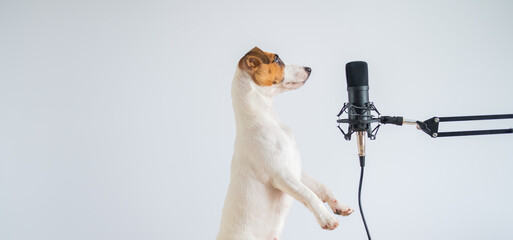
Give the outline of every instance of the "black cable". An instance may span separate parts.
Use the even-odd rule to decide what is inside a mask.
[[[363,180],[365,163],[365,156],[360,156],[360,161],[361,171],[359,184],[358,195],[358,201],[360,213],[363,221],[368,239],[371,240],[371,238],[366,221],[364,215],[362,208],[361,201],[361,193]]]

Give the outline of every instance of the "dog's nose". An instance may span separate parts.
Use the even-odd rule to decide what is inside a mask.
[[[312,70],[311,69],[310,67],[304,67],[305,71],[309,74],[310,74]]]

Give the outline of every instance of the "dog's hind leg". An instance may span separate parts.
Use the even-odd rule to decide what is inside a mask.
[[[317,195],[323,202],[327,202],[328,204],[335,214],[346,216],[350,215],[354,210],[341,202],[334,196],[333,192],[322,183],[314,179],[304,172],[302,172],[301,181]]]
[[[315,194],[315,193],[292,174],[288,172],[282,172],[278,174],[273,178],[274,186],[283,192],[289,195],[304,204],[315,216],[318,222],[323,229],[327,229],[331,230],[335,229],[338,225],[338,221],[326,208],[323,203]]]

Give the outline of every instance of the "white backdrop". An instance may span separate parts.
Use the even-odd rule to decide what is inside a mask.
[[[0,1],[0,239],[10,240],[31,239],[215,239],[228,182],[235,130],[230,95],[231,82],[238,60],[254,46],[279,54],[285,62],[313,67],[312,77],[302,89],[276,97],[279,116],[294,129],[302,153],[304,170],[325,183],[344,201],[356,208],[359,169],[355,142],[346,142],[336,128],[336,115],[347,98],[344,64],[354,60],[363,60],[369,63],[370,98],[383,114],[423,120],[436,116],[513,113],[513,1],[129,1]],[[376,141],[369,142],[363,204],[370,229],[374,239],[512,239],[513,191],[512,135],[433,139],[411,127],[383,126]],[[288,218],[282,239],[366,239],[359,212],[340,220],[340,226],[334,231],[322,231],[306,207],[296,202]],[[510,128],[513,124],[511,120],[459,125],[446,123],[441,130],[468,128]]]

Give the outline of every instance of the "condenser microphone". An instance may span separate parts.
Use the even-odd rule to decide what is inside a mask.
[[[358,200],[360,211],[367,235],[369,240],[371,239],[362,209],[361,204],[361,193],[365,163],[365,140],[367,133],[371,136],[371,126],[370,121],[373,117],[370,113],[371,109],[375,109],[372,103],[369,102],[369,97],[368,92],[369,88],[368,83],[368,67],[366,62],[360,61],[354,61],[346,64],[346,73],[348,97],[348,102],[349,138],[352,131],[356,132],[357,136],[357,143],[360,166],[361,166],[361,173],[359,187]]]
[[[360,61],[346,63],[346,73],[348,97],[349,111],[348,110],[350,128],[356,132],[357,138],[358,154],[360,158],[360,163],[362,167],[365,165],[365,138],[367,133],[371,131],[370,122],[365,122],[372,118],[369,112],[369,96],[368,92],[369,88],[368,83],[368,67],[366,62]]]

